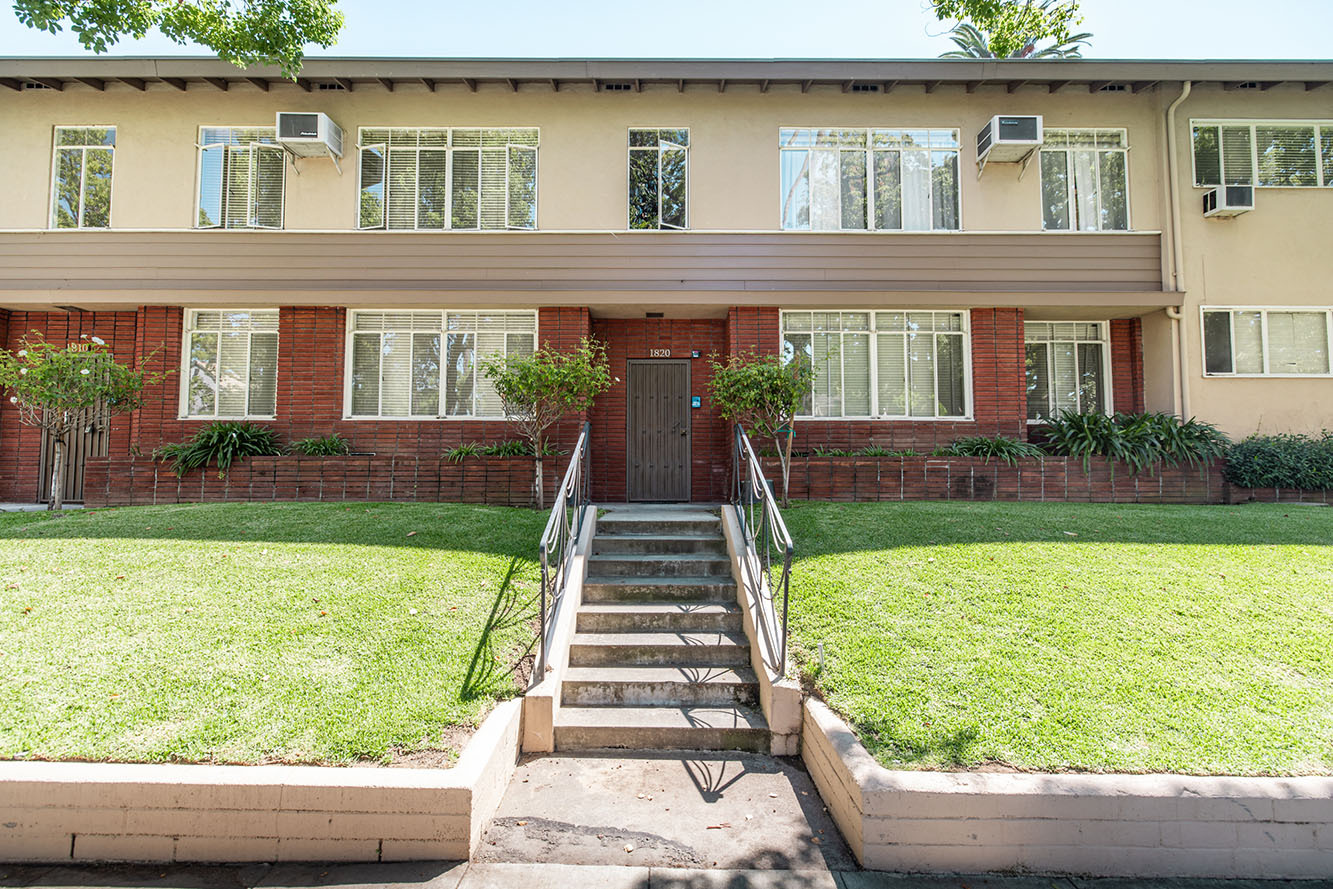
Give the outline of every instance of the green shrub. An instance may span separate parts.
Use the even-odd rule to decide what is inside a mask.
[[[861,449],[856,453],[861,456],[872,457],[911,457],[918,456],[916,452],[910,449],[894,450],[875,445],[871,445]]]
[[[350,444],[336,432],[326,436],[303,439],[292,442],[289,447],[289,452],[309,456],[342,456],[350,453]]]
[[[819,458],[844,457],[855,456],[856,452],[850,450],[833,448],[827,448],[816,446],[812,452],[812,456]]]
[[[531,443],[520,440],[508,440],[490,444],[483,444],[475,442],[462,444],[446,452],[445,456],[452,462],[460,462],[466,458],[484,456],[516,457],[533,456]],[[543,441],[542,456],[562,455],[566,452],[557,448],[549,441]]]
[[[1231,447],[1223,474],[1232,485],[1253,488],[1298,488],[1310,490],[1333,489],[1333,433],[1326,430],[1318,437],[1295,434],[1252,436]]]
[[[992,458],[1000,459],[1010,466],[1015,466],[1020,458],[1044,457],[1045,453],[1037,446],[1017,439],[1001,436],[992,437],[977,436],[957,439],[945,449],[949,456],[983,457],[987,463]]]
[[[482,452],[482,447],[479,443],[469,443],[461,444],[446,452],[445,456],[449,460],[456,463],[461,462],[466,458],[480,456]]]
[[[1135,473],[1159,465],[1204,464],[1226,455],[1230,444],[1226,436],[1214,426],[1194,419],[1184,422],[1172,415],[1163,413],[1117,413],[1110,415],[1095,412],[1079,413],[1067,411],[1041,429],[1046,451],[1052,454],[1080,458],[1087,471],[1092,456],[1101,456],[1124,463]]]
[[[234,461],[251,456],[279,455],[281,451],[277,444],[275,433],[269,428],[246,422],[228,421],[215,421],[204,426],[185,442],[165,445],[154,451],[153,458],[173,461],[171,469],[179,477],[194,469],[205,467],[210,463],[215,463],[220,477],[225,475]]]

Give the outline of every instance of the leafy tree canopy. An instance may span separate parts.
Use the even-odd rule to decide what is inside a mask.
[[[1079,57],[1081,46],[1088,43],[1089,33],[1074,33],[1074,28],[1082,22],[1077,0],[931,0],[934,11],[941,21],[955,20],[950,34],[958,49],[942,55],[949,58],[1012,58]],[[1050,40],[1050,45],[1039,48],[1038,44]]]
[[[336,0],[14,0],[15,15],[27,26],[54,34],[68,26],[86,49],[102,54],[123,38],[143,39],[153,27],[178,44],[194,42],[210,48],[221,58],[242,67],[258,64],[278,64],[286,77],[295,77],[301,66],[306,44],[327,48],[334,43],[343,24],[343,14],[336,9]]]

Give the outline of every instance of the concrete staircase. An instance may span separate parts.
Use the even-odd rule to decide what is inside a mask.
[[[757,703],[757,679],[750,667],[750,651],[717,509],[688,506],[629,506],[608,508],[598,520],[597,528],[554,728],[556,750],[613,748],[714,750],[727,749],[769,752],[769,730]]]

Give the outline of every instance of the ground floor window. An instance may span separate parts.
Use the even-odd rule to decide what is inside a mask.
[[[1315,307],[1282,309],[1204,307],[1203,316],[1205,375],[1258,376],[1321,376],[1330,374],[1329,345],[1333,338],[1333,310]]]
[[[183,414],[190,418],[271,418],[275,415],[279,312],[275,310],[190,310],[186,314],[183,377]]]
[[[503,417],[503,407],[489,380],[480,371],[479,361],[491,355],[530,355],[535,348],[537,320],[535,311],[403,311],[399,312],[353,311],[349,325],[348,415],[355,417]]]
[[[810,361],[815,371],[812,390],[800,413],[812,417],[917,418],[957,418],[969,415],[969,349],[966,313],[925,311],[794,311],[782,313],[783,358]]]
[[[1065,411],[1080,412],[1104,412],[1109,410],[1109,345],[1106,338],[1107,324],[1099,322],[1025,322],[1025,351],[1027,418],[1030,422],[1047,421]]]

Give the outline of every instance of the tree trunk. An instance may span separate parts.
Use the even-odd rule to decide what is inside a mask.
[[[787,428],[787,439],[784,447],[780,446],[780,461],[783,485],[782,496],[782,506],[785,508],[789,507],[789,489],[790,464],[794,433],[794,423],[788,423]]]
[[[62,480],[63,461],[65,446],[63,434],[53,434],[54,444],[54,453],[52,463],[52,472],[50,494],[48,510],[60,510],[63,506],[63,485]]]
[[[540,434],[532,438],[535,461],[534,497],[539,509],[544,509],[544,494],[543,443]]]

